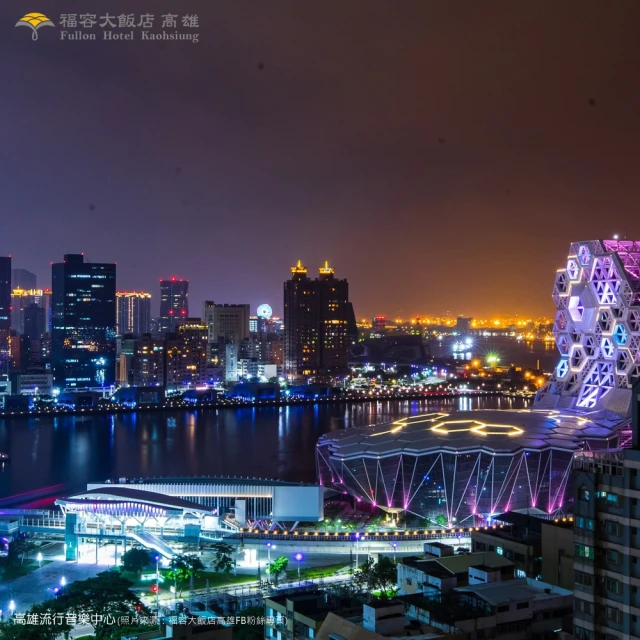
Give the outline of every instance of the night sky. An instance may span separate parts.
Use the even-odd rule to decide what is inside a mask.
[[[572,241],[620,235],[640,239],[640,1],[565,0],[561,2],[450,0],[316,2],[265,0],[216,2],[6,1],[0,9],[0,254],[13,254],[15,266],[36,271],[42,285],[50,284],[50,265],[65,253],[82,252],[91,260],[118,262],[118,289],[149,289],[158,303],[158,278],[172,275],[190,279],[192,315],[200,314],[200,301],[268,303],[281,313],[283,281],[299,257],[313,270],[328,258],[340,277],[348,277],[357,316],[461,313],[481,316],[493,313],[551,314],[553,278]],[[200,42],[102,42],[70,42],[60,41],[60,27],[41,29],[36,43],[26,28],[13,28],[17,20],[30,11],[44,12],[57,24],[61,13],[163,13],[198,14]]]

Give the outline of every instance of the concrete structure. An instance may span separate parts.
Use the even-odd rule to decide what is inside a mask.
[[[553,293],[553,297],[557,310],[553,331],[561,358],[550,381],[541,388],[536,399],[538,408],[562,408],[606,409],[626,417],[630,415],[632,381],[640,376],[640,242],[623,240],[592,240],[572,243],[565,266],[557,272]]]
[[[231,526],[252,526],[271,521],[294,523],[298,521],[317,522],[324,519],[324,491],[320,486],[253,478],[243,478],[183,477],[185,478],[149,478],[120,482],[118,486],[123,484],[132,491],[152,492],[161,495],[187,500],[212,510],[222,518],[226,518]],[[99,489],[107,489],[117,483],[104,482],[88,484],[88,490]]]
[[[525,577],[541,579],[545,582],[571,590],[574,584],[573,565],[574,546],[573,537],[573,517],[544,519],[544,513],[535,516],[514,512],[496,516],[495,521],[503,526],[494,529],[471,531],[472,551],[496,551],[515,564],[515,577]]]
[[[52,355],[52,367],[56,386],[76,388],[108,387],[115,382],[115,332],[116,264],[86,263],[83,255],[69,254],[64,256],[64,262],[52,264],[53,318]]]
[[[208,335],[207,326],[198,318],[187,318],[178,325],[175,333],[167,334],[165,349],[165,386],[169,389],[181,390],[200,386],[207,383],[208,362],[207,357],[207,347]]]
[[[127,292],[121,291],[116,293],[116,331],[119,335],[130,334],[138,336],[150,333],[151,329],[151,294],[144,292]]]
[[[570,483],[573,455],[586,447],[593,450],[613,447],[631,436],[626,429],[628,421],[610,412],[599,412],[587,416],[581,413],[550,410],[478,410],[451,414],[434,413],[403,418],[392,423],[333,431],[320,437],[316,451],[319,483],[350,494],[359,502],[367,503],[390,513],[406,512],[435,520],[442,516],[450,526],[486,524],[500,512],[537,507],[548,514],[562,513],[571,494]]]
[[[418,594],[397,597],[406,605],[406,615],[447,631],[455,628],[467,632],[470,640],[479,640],[487,638],[503,638],[507,640],[534,640],[546,637],[566,625],[573,612],[573,595],[570,591],[541,582],[525,578],[515,580],[492,582],[470,586],[430,597]]]
[[[170,279],[160,280],[160,308],[159,329],[162,334],[175,331],[177,324],[182,320],[189,316],[188,293],[189,285],[189,281],[172,277]]]
[[[317,635],[324,621],[331,611],[345,618],[357,618],[362,616],[362,605],[360,601],[348,596],[340,597],[317,590],[305,593],[287,594],[265,597],[265,616],[268,621],[265,625],[265,638],[279,640],[304,639],[313,640]]]
[[[413,556],[403,558],[398,561],[398,593],[403,594],[426,593],[445,593],[464,586],[486,582],[495,582],[514,579],[514,566],[512,562],[494,551],[459,555],[452,555],[441,557],[425,557],[421,558]]]
[[[48,396],[52,395],[53,387],[53,376],[51,373],[37,372],[31,372],[27,373],[22,373],[12,376],[14,383],[14,391],[16,394],[29,395],[39,395]]]
[[[145,334],[135,342],[135,349],[131,364],[133,379],[133,385],[142,387],[151,386],[164,386],[165,380],[165,343],[164,339],[154,338],[149,334]]]
[[[349,304],[348,281],[334,278],[334,269],[327,264],[319,268],[319,277],[314,280],[307,277],[307,270],[299,260],[297,265],[291,268],[292,278],[284,283],[285,363],[285,375],[292,377],[306,377],[321,375],[342,375],[347,372],[349,343],[348,336]]]
[[[637,592],[640,585],[640,478],[640,454],[638,408],[640,385],[636,383],[633,389],[633,424],[634,444],[632,448],[614,452],[601,453],[585,452],[575,459],[576,489],[574,508],[574,532],[575,554],[574,559],[575,593],[574,635],[578,640],[619,639],[640,637],[640,603]]]

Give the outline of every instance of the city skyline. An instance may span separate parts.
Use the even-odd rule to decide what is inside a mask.
[[[640,16],[638,3],[624,2],[605,12],[600,2],[572,0],[554,9],[552,21],[545,6],[496,0],[490,8],[461,0],[454,9],[446,2],[416,3],[399,11],[380,1],[342,8],[339,15],[322,7],[281,1],[260,12],[243,2],[227,6],[195,6],[201,24],[199,43],[146,43],[62,42],[56,29],[42,30],[37,43],[11,27],[0,45],[4,120],[13,124],[3,139],[1,206],[6,218],[0,254],[13,254],[15,266],[31,270],[46,284],[49,262],[64,254],[84,251],[91,261],[117,261],[121,286],[147,292],[158,278],[174,274],[189,279],[195,309],[206,299],[271,304],[280,315],[281,284],[288,265],[300,258],[312,266],[328,260],[349,279],[356,315],[414,316],[424,312],[478,315],[513,309],[524,315],[545,315],[554,310],[547,279],[538,276],[561,267],[557,260],[574,237],[578,220],[584,237],[640,237],[640,224],[632,214],[637,206],[640,89],[628,79],[640,62],[634,26]],[[24,12],[9,4],[0,10],[1,23],[13,26]],[[116,14],[128,10],[119,0],[109,9]],[[169,8],[161,1],[152,10],[161,14]],[[41,122],[37,135],[21,134]],[[193,83],[190,76],[208,78],[206,83]]]

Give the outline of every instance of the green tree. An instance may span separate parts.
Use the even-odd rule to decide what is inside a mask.
[[[167,575],[175,584],[177,593],[181,596],[184,588],[193,574],[194,578],[198,577],[204,566],[198,555],[182,555],[174,556],[170,562],[170,569]]]
[[[269,566],[269,576],[277,585],[280,575],[286,572],[288,565],[288,558],[285,556],[280,556],[273,561]]]
[[[249,618],[264,618],[264,607],[258,606],[256,607],[249,607],[240,611],[236,615],[236,619],[240,618],[240,620],[244,619],[245,623],[236,624],[233,628],[233,640],[262,640],[264,637],[264,624],[259,624],[254,620],[252,625]]]
[[[214,568],[216,572],[220,572],[227,575],[231,573],[235,565],[233,557],[235,550],[233,546],[229,544],[220,542],[213,545],[212,547],[215,552],[215,557]]]
[[[21,535],[9,544],[8,555],[6,559],[6,563],[13,566],[17,565],[18,563],[22,566],[26,558],[27,561],[30,553],[34,550],[36,546],[33,540],[32,540],[25,534]]]
[[[124,616],[132,617],[139,615],[148,617],[150,613],[135,593],[131,591],[132,582],[123,577],[120,573],[112,571],[106,571],[86,580],[72,582],[65,588],[64,592],[57,600],[57,606],[62,610],[80,614],[88,615],[98,640],[110,639],[114,629],[112,621]]]
[[[366,562],[362,564],[359,570],[354,575],[353,579],[355,586],[361,590],[365,588],[370,592],[379,591],[381,599],[386,600],[390,592],[394,592],[397,587],[397,567],[391,558],[382,556],[377,563],[371,558],[367,558]]]
[[[147,566],[152,562],[152,558],[151,554],[148,550],[141,548],[132,548],[123,554],[121,558],[122,567],[124,571],[138,574]]]
[[[435,520],[436,524],[442,527],[447,527],[448,523],[447,517],[443,514],[439,514],[436,518]]]

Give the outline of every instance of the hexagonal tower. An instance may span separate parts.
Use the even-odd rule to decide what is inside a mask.
[[[557,308],[553,331],[561,358],[550,381],[541,388],[535,400],[535,408],[561,408],[594,411],[605,409],[622,416],[631,416],[631,385],[640,375],[640,241],[612,240],[596,240],[572,243],[565,268],[558,270],[553,291],[553,298]]]

